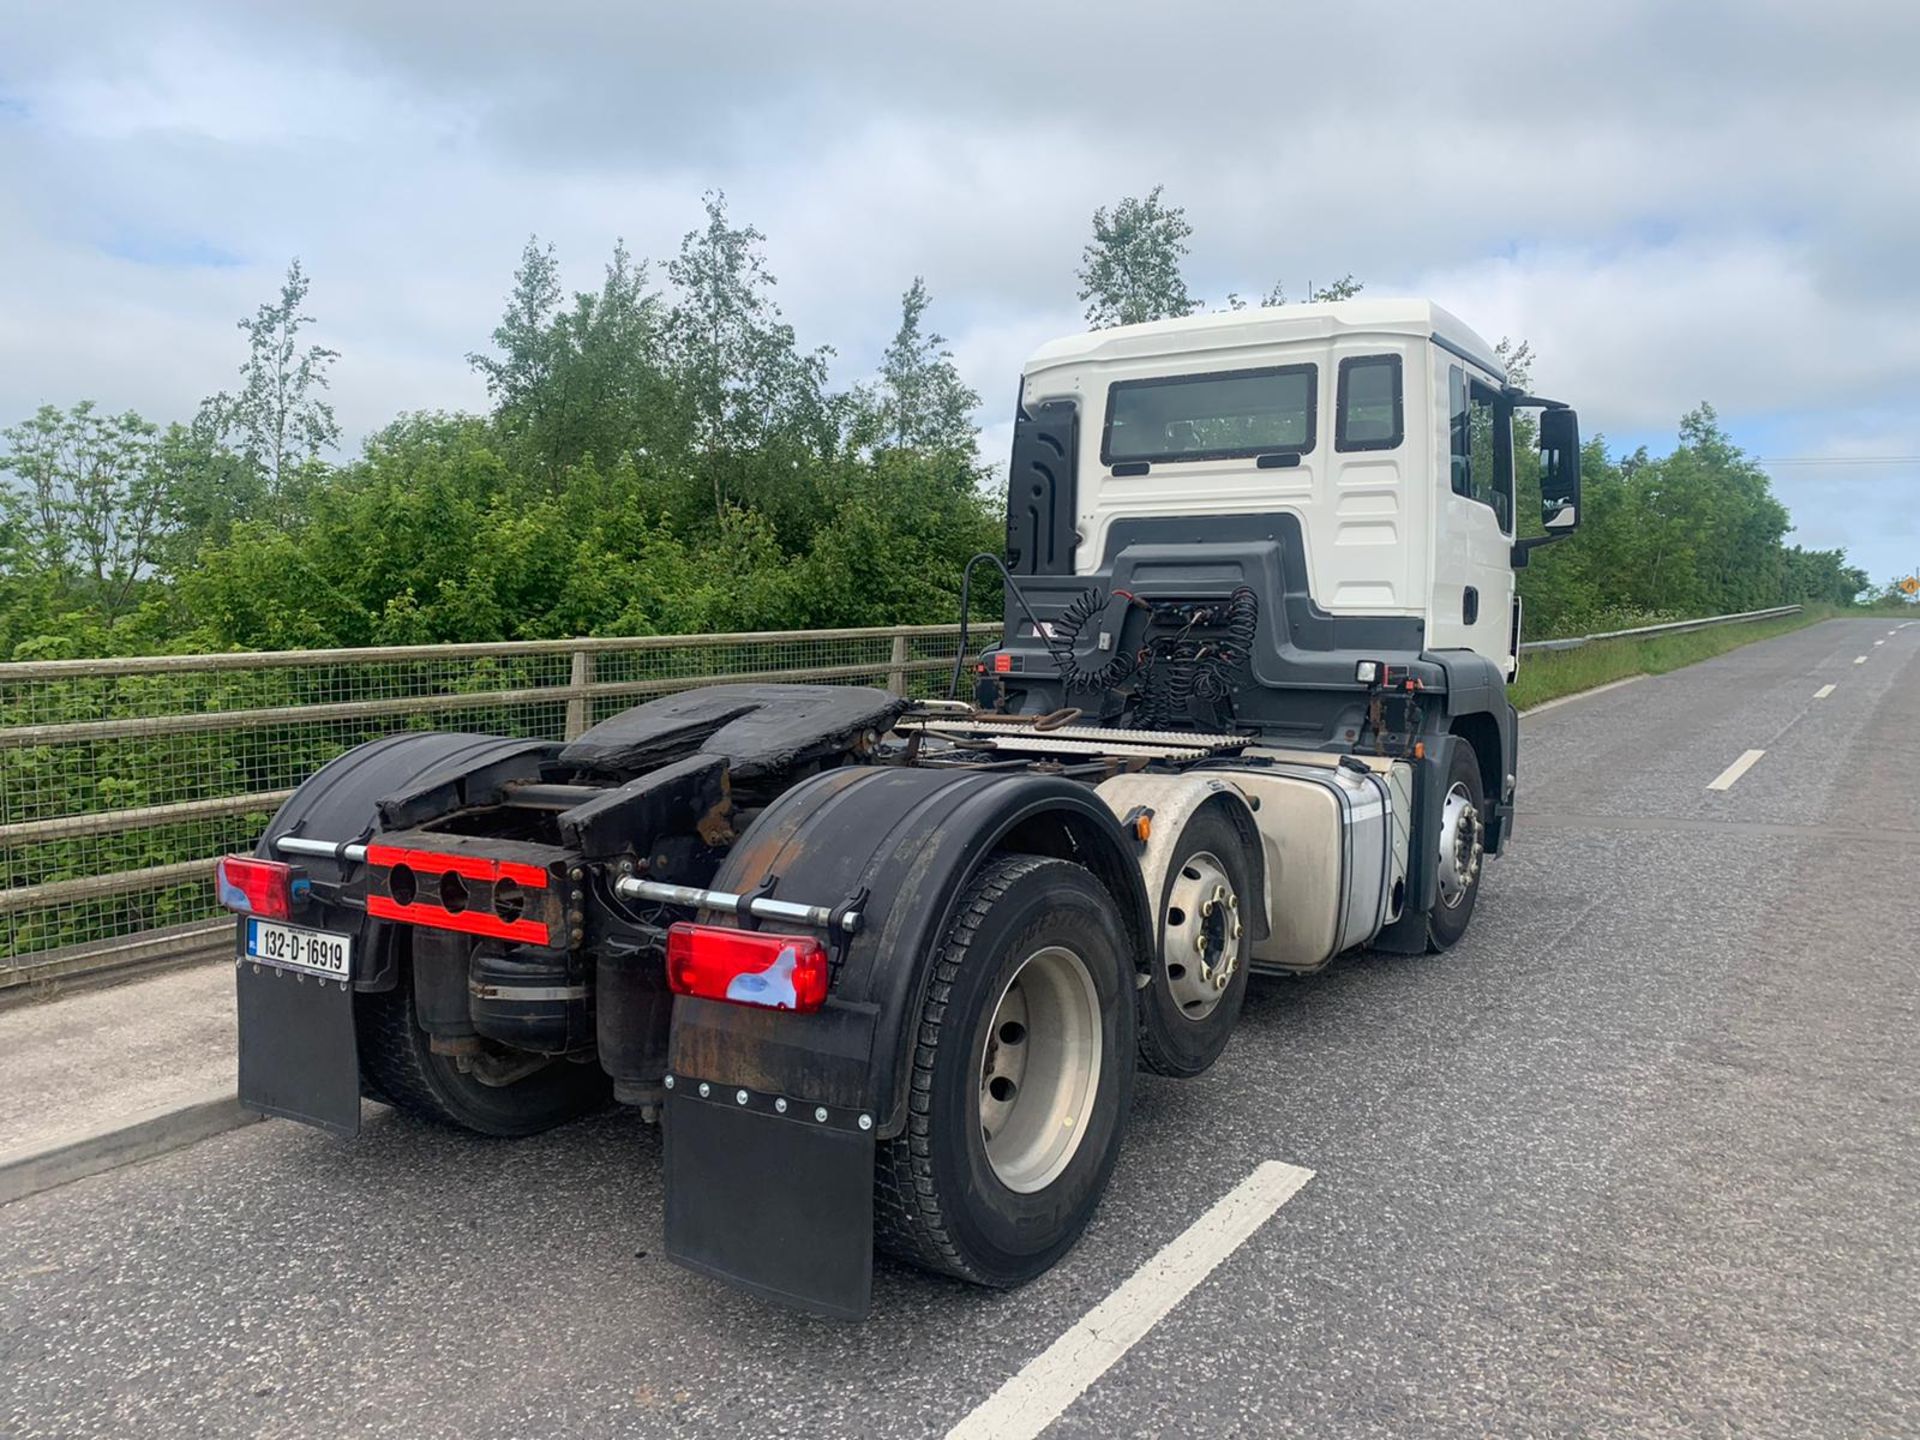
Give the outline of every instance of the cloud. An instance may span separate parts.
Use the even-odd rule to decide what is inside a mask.
[[[227,382],[241,355],[232,322],[274,291],[287,257],[302,256],[324,340],[342,350],[334,396],[348,431],[362,434],[399,410],[485,403],[461,356],[486,342],[527,234],[555,241],[572,284],[591,286],[616,235],[641,256],[669,257],[712,187],[766,233],[780,302],[806,343],[835,345],[837,376],[862,374],[893,330],[900,291],[919,273],[998,440],[1022,353],[1079,320],[1073,273],[1092,208],[1163,181],[1195,225],[1191,283],[1208,300],[1358,273],[1374,293],[1430,293],[1487,334],[1530,338],[1540,386],[1579,404],[1589,430],[1658,435],[1705,397],[1744,439],[1796,431],[1813,444],[1894,444],[1884,422],[1920,390],[1920,345],[1905,322],[1920,294],[1910,237],[1920,231],[1920,6],[1859,0],[1484,4],[1472,13],[1407,3],[1259,7],[1219,0],[899,7],[858,0],[647,7],[552,0],[535,16],[502,0],[126,3],[15,8],[0,24],[0,344],[0,417],[84,395],[168,417]],[[1869,569],[1891,569],[1898,474],[1832,480],[1820,491],[1798,473],[1779,482],[1808,534],[1837,527]]]

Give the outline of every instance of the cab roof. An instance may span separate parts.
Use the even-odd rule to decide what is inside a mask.
[[[1351,335],[1384,334],[1434,339],[1505,380],[1505,369],[1487,342],[1451,313],[1426,299],[1350,299],[1218,312],[1101,329],[1058,339],[1040,347],[1024,366],[1026,375],[1064,365],[1254,347]]]

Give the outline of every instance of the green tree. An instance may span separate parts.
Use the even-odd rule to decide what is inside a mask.
[[[19,484],[3,494],[17,563],[29,565],[59,597],[96,605],[109,623],[130,604],[137,584],[149,574],[167,522],[165,495],[157,463],[156,427],[135,414],[101,415],[90,400],[63,411],[45,405],[30,419],[0,432],[0,470],[15,476]]]
[[[226,447],[202,418],[189,424],[171,423],[160,433],[155,450],[156,481],[162,495],[166,526],[155,555],[155,569],[172,579],[197,564],[199,551],[205,544],[226,542],[235,524],[265,514],[269,494],[265,474],[243,456]]]
[[[704,198],[706,225],[688,233],[666,272],[677,293],[666,320],[667,352],[690,417],[698,467],[709,485],[716,524],[724,524],[729,499],[750,497],[737,482],[745,478],[737,457],[754,450],[777,451],[798,444],[825,452],[837,442],[837,427],[824,395],[829,349],[802,352],[770,293],[777,282],[765,265],[762,233],[751,226],[730,225],[722,192],[709,192]]]
[[[551,406],[558,337],[555,319],[562,293],[556,256],[552,244],[541,245],[536,235],[527,239],[505,312],[491,337],[498,354],[469,352],[467,362],[484,377],[494,405],[494,417],[501,430],[510,436],[543,430],[545,413]]]
[[[236,323],[248,336],[249,355],[238,371],[243,381],[237,393],[220,392],[203,403],[202,420],[207,431],[239,454],[262,475],[268,498],[277,503],[286,496],[293,473],[339,443],[340,431],[331,406],[322,396],[329,387],[328,371],[339,353],[317,344],[302,344],[302,332],[316,322],[304,309],[310,283],[296,257],[290,264],[278,298],[262,304],[253,316]]]
[[[931,301],[923,278],[917,276],[902,298],[900,325],[883,356],[874,410],[875,443],[906,450],[973,455],[977,432],[972,418],[980,403],[979,395],[962,381],[944,337],[925,328],[923,319]]]
[[[1192,232],[1181,207],[1168,205],[1162,200],[1163,186],[1157,184],[1145,198],[1125,197],[1110,210],[1098,207],[1093,216],[1093,238],[1085,248],[1077,275],[1089,325],[1100,328],[1189,315],[1200,308],[1200,302],[1189,293],[1181,268]]]
[[[598,292],[577,292],[570,307],[563,307],[554,250],[532,239],[524,250],[506,312],[493,333],[496,354],[472,353],[467,359],[487,381],[496,423],[511,454],[558,484],[566,469],[591,454],[610,464],[629,451],[644,451],[661,443],[661,432],[675,425],[675,392],[664,374],[663,301],[648,285],[648,263],[634,260],[618,241]]]

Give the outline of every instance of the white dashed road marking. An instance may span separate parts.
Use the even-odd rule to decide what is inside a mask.
[[[1765,750],[1753,749],[1745,752],[1706,787],[1710,790],[1721,791],[1729,790],[1764,754]]]
[[[1832,694],[1837,687],[1833,684],[1826,684],[1814,693],[1813,699],[1822,699],[1826,698]]]
[[[1854,662],[1856,665],[1865,663],[1868,657],[1864,655],[1855,658]]]
[[[1873,642],[1875,646],[1879,646],[1884,644],[1884,640],[1882,639],[1880,640],[1876,640]]]
[[[1128,1278],[1123,1284],[948,1432],[948,1440],[1026,1440],[1037,1436],[1313,1177],[1313,1170],[1268,1160]]]

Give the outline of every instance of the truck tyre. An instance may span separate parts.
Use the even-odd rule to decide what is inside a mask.
[[[606,1105],[611,1084],[597,1066],[556,1059],[509,1083],[491,1086],[460,1070],[455,1058],[431,1052],[428,1035],[415,1020],[413,987],[404,966],[399,982],[392,990],[355,995],[356,1023],[363,1091],[417,1118],[493,1137],[522,1137],[546,1130]]]
[[[1428,916],[1427,950],[1436,954],[1450,948],[1464,935],[1470,923],[1484,869],[1484,825],[1485,805],[1479,763],[1471,746],[1462,739],[1453,745],[1443,803],[1436,863],[1435,902]]]
[[[1048,1269],[1077,1240],[1104,1192],[1121,1145],[1130,1103],[1134,1065],[1134,954],[1110,894],[1088,871],[1064,860],[1016,855],[991,860],[965,890],[939,950],[917,1028],[906,1131],[879,1146],[876,1173],[875,1237],[881,1249],[918,1266],[998,1288],[1018,1285]]]
[[[1247,989],[1250,942],[1243,920],[1252,895],[1242,836],[1215,809],[1201,809],[1184,828],[1159,899],[1159,943],[1147,984],[1139,996],[1139,1059],[1145,1069],[1181,1079],[1196,1076],[1211,1067],[1225,1048],[1241,1012]]]

